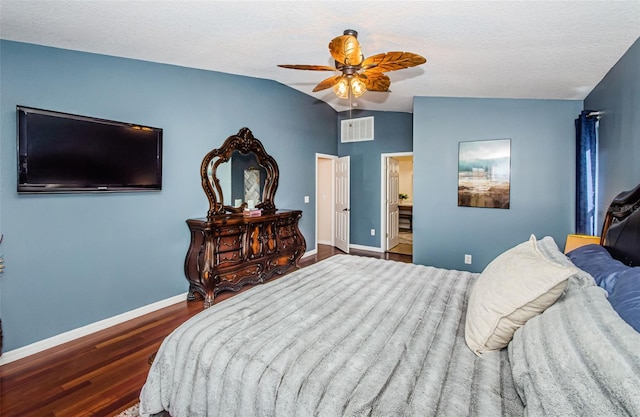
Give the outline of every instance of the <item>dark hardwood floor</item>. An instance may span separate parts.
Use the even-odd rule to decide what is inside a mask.
[[[202,301],[189,302],[185,301],[171,306],[5,365],[0,367],[0,415],[4,417],[103,416],[113,416],[136,403],[149,368],[148,359],[158,348],[164,338],[184,321],[202,310]],[[342,252],[330,246],[319,245],[318,253],[301,260],[301,268]],[[380,253],[352,250],[351,254],[411,262],[411,256],[389,253]],[[217,303],[237,293],[225,292],[216,297]],[[242,291],[252,288],[248,285]]]

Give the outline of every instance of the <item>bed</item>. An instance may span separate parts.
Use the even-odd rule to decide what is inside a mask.
[[[584,246],[565,256],[551,237],[531,237],[500,255],[480,274],[349,255],[334,256],[216,304],[187,321],[166,338],[156,356],[140,396],[141,416],[169,414],[173,417],[222,416],[329,416],[636,416],[640,415],[640,328],[634,328],[640,314],[640,270],[631,258],[640,252],[640,229],[628,224],[638,224],[640,211],[606,220],[603,245]],[[625,205],[636,194],[628,193],[613,203]],[[624,253],[621,262],[610,255]]]

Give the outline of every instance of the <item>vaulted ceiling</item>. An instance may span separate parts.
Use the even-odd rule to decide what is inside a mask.
[[[362,109],[412,112],[413,96],[479,97],[553,99],[583,99],[604,76],[640,35],[640,1],[262,1],[134,0],[0,0],[0,37],[4,39],[275,80],[326,102],[337,110],[349,109],[349,101],[338,99],[330,89],[313,93],[314,86],[332,73],[277,68],[277,64],[301,64],[334,65],[328,50],[328,42],[346,29],[356,29],[364,56],[391,51],[410,51],[427,57],[426,65],[387,73],[391,80],[391,93],[367,92],[352,104]]]

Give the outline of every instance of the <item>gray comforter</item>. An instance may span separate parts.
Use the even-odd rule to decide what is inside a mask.
[[[515,389],[506,350],[476,357],[464,342],[464,321],[468,296],[477,274],[354,256],[335,256],[219,303],[190,319],[164,341],[156,357],[141,395],[141,415],[147,416],[167,409],[173,417],[222,416],[274,416],[281,417],[328,416],[518,416],[523,414],[523,407]]]

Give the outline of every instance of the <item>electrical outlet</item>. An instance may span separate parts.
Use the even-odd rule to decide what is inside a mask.
[[[309,196],[304,196],[304,203],[309,203],[310,201],[310,200]]]
[[[370,234],[371,232],[371,236],[375,236],[375,229],[371,229]]]
[[[472,255],[469,254],[465,254],[464,257],[464,263],[467,264],[471,264],[472,262]]]

